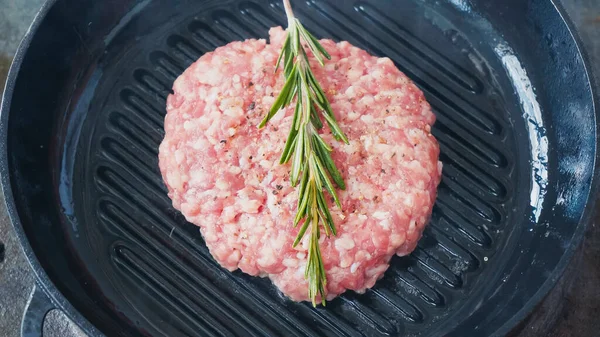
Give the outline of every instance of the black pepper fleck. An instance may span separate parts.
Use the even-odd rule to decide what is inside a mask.
[[[386,174],[386,173],[385,169],[381,169],[381,173]]]
[[[251,102],[249,105],[249,110],[253,110],[254,109],[256,104],[255,102]]]
[[[225,140],[220,140],[220,143],[224,144],[228,141]]]
[[[253,156],[249,156],[249,160],[252,160],[253,158]]]
[[[277,190],[282,190],[283,188],[283,186],[281,185],[276,185]]]
[[[248,87],[252,87],[254,84],[251,80],[248,84]]]
[[[278,195],[278,191],[277,190],[273,190],[272,193],[274,195]]]

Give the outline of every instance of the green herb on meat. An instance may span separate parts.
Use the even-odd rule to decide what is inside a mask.
[[[337,206],[341,208],[341,204],[336,193],[334,184],[345,190],[345,183],[331,156],[332,149],[321,137],[317,131],[323,128],[322,118],[325,120],[333,135],[337,140],[348,143],[348,139],[339,126],[324,92],[312,72],[304,45],[308,48],[321,66],[331,57],[316,38],[306,30],[293,13],[289,0],[283,0],[288,22],[287,35],[280,55],[276,65],[276,70],[280,66],[282,59],[285,78],[285,84],[270,110],[258,127],[263,128],[276,113],[296,99],[292,126],[280,160],[281,164],[291,162],[291,182],[293,186],[299,186],[297,213],[294,220],[294,226],[301,226],[293,245],[298,245],[308,230],[310,237],[305,275],[309,283],[308,295],[316,307],[316,297],[320,295],[322,304],[326,305],[325,292],[327,280],[318,240],[321,234],[320,223],[326,235],[336,235],[336,228],[327,204],[324,189],[330,194]]]

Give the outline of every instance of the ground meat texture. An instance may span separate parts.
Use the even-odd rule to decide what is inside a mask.
[[[290,166],[277,163],[291,125],[293,107],[280,111],[263,130],[256,127],[274,102],[283,84],[283,75],[274,68],[285,34],[281,27],[270,30],[270,45],[264,39],[233,42],[204,55],[178,78],[168,99],[165,126],[166,133],[159,152],[160,169],[174,205],[190,222],[199,226],[203,237],[214,258],[225,268],[232,271],[238,269],[251,275],[268,276],[284,294],[297,301],[308,300],[307,282],[304,278],[309,234],[295,249],[291,247],[299,229],[292,227],[298,193],[289,180]],[[441,174],[438,144],[430,132],[435,117],[422,92],[387,58],[377,58],[348,43],[322,40],[322,44],[332,57],[322,68],[314,62],[311,67],[327,95],[340,126],[349,137],[349,146],[334,140],[328,129],[322,131],[324,140],[334,148],[333,157],[348,187],[338,193],[344,209],[340,210],[329,200],[338,235],[327,238],[322,234],[320,245],[327,274],[327,298],[331,299],[349,289],[360,293],[373,286],[386,270],[393,254],[405,255],[413,251],[429,219]]]

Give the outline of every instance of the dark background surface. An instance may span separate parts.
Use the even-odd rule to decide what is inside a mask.
[[[585,240],[569,269],[556,288],[537,309],[535,313],[512,334],[517,337],[536,336],[564,337],[568,336],[595,337],[600,335],[600,225],[600,212],[587,232]],[[21,317],[33,285],[33,276],[22,254],[4,210],[4,201],[0,201],[0,336],[17,336],[19,332]],[[3,89],[5,77],[13,55],[21,38],[44,0],[0,0],[0,90]],[[600,0],[562,0],[564,5],[578,28],[596,73],[600,75]],[[45,336],[83,336],[60,312],[50,312],[45,324]]]

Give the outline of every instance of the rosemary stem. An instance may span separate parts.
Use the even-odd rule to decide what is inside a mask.
[[[290,0],[283,0],[284,7],[288,21],[288,27],[291,27],[295,18],[291,5]]]

